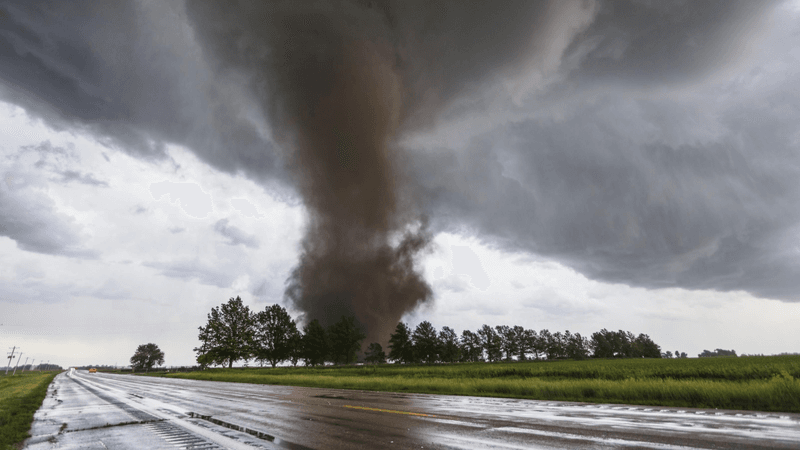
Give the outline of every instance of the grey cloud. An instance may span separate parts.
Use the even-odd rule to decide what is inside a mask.
[[[261,297],[265,295],[268,291],[269,285],[268,281],[266,279],[261,282],[254,285],[250,292],[253,296],[257,297]]]
[[[18,162],[26,154],[31,153],[35,153],[39,155],[39,160],[34,163],[33,167],[40,169],[47,170],[59,177],[51,181],[55,181],[66,183],[75,182],[88,185],[108,187],[108,183],[97,179],[93,174],[86,174],[71,167],[80,163],[80,159],[71,144],[66,148],[52,145],[51,141],[47,140],[35,145],[22,146],[19,152],[8,156],[8,158]]]
[[[452,256],[453,273],[459,275],[463,274],[469,276],[473,286],[484,291],[491,285],[491,281],[482,264],[478,256],[473,250],[466,246],[451,246]]]
[[[164,276],[186,280],[190,280],[195,279],[202,284],[226,288],[230,287],[235,278],[221,269],[209,266],[198,261],[188,260],[183,261],[163,262],[148,262],[142,263],[143,266],[152,268],[157,270]]]
[[[524,307],[537,309],[547,316],[556,318],[567,317],[577,318],[583,316],[590,316],[601,312],[607,308],[601,303],[595,300],[584,300],[567,297],[561,295],[549,288],[544,288],[538,290],[520,304]]]
[[[58,129],[81,128],[96,134],[104,143],[143,158],[160,159],[165,158],[165,143],[177,143],[193,149],[202,160],[228,173],[242,172],[267,184],[283,177],[272,143],[266,136],[263,116],[248,104],[248,96],[237,88],[241,80],[220,83],[209,71],[185,17],[182,2],[154,3],[124,0],[101,5],[91,1],[64,2],[50,1],[32,3],[7,1],[0,2],[4,17],[0,25],[0,98],[19,105]]]
[[[264,216],[264,214],[258,212],[257,208],[253,203],[246,199],[242,198],[235,198],[230,201],[234,208],[243,215],[247,217],[255,218]]]
[[[96,252],[84,248],[80,228],[71,217],[56,211],[55,204],[51,198],[29,186],[24,180],[18,184],[18,180],[26,176],[17,172],[8,172],[2,175],[7,182],[0,185],[0,219],[0,235],[6,236],[15,241],[20,249],[30,252],[86,258],[93,258],[97,256]]]
[[[451,275],[434,281],[433,286],[439,291],[463,292],[469,290],[469,282],[466,278],[454,275]]]
[[[229,225],[229,219],[221,219],[215,223],[214,230],[221,235],[227,238],[229,245],[243,245],[249,248],[257,249],[260,245],[258,238],[254,235],[249,234],[238,228],[232,225]]]
[[[66,183],[73,182],[77,182],[83,184],[96,186],[100,186],[109,187],[108,183],[104,181],[98,180],[91,174],[83,174],[77,171],[71,170],[61,171],[60,174],[62,177],[59,181]]]
[[[204,191],[197,183],[187,182],[182,183],[165,181],[150,184],[150,191],[155,199],[159,199],[165,195],[168,195],[170,203],[178,203],[182,210],[189,215],[198,218],[204,218],[213,210],[213,204],[210,195]]]
[[[782,2],[778,0],[755,2],[745,0],[709,1],[665,0],[661,1],[639,0],[604,1],[593,23],[580,38],[572,42],[569,52],[581,55],[580,69],[576,74],[583,82],[601,80],[628,85],[635,84],[651,85],[692,80],[710,71],[718,70],[735,61],[754,35],[763,30],[764,21],[772,9]]]
[[[133,214],[139,215],[137,214],[142,214],[148,211],[148,209],[140,205],[137,205],[133,210]]]
[[[74,295],[83,293],[75,285],[66,283],[49,283],[45,280],[39,279],[30,279],[16,280],[16,279],[9,282],[0,283],[0,302],[6,304],[38,302],[48,304],[54,304],[68,301]]]
[[[112,279],[107,279],[100,287],[90,292],[93,297],[110,300],[118,300],[131,298],[131,293],[127,288],[122,287],[122,283],[120,283],[116,280]]]
[[[610,94],[591,107],[576,109],[560,122],[549,118],[526,120],[475,140],[466,151],[420,152],[415,162],[416,174],[438,229],[466,226],[479,236],[515,250],[520,248],[553,258],[593,278],[653,288],[675,286],[693,289],[744,290],[758,296],[796,301],[800,267],[792,236],[800,223],[800,155],[796,151],[796,123],[800,122],[800,97],[786,86],[767,98],[761,107],[738,102],[712,114],[689,110],[667,101],[629,100]],[[716,135],[703,137],[705,129],[716,129]],[[640,129],[655,130],[637,137]]]
[[[169,228],[170,233],[175,234],[181,233],[185,231],[185,228],[181,227],[173,227]]]
[[[764,19],[778,3],[767,1],[629,1],[600,1],[593,21],[568,44],[559,79],[538,98],[525,117],[476,137],[467,148],[408,148],[408,197],[420,199],[436,230],[471,231],[487,241],[553,258],[593,278],[647,287],[676,287],[747,291],[760,296],[796,301],[800,277],[795,240],[800,202],[796,124],[800,122],[797,74],[788,63],[777,72],[766,69],[760,76],[781,77],[770,89],[751,98],[714,107],[717,98],[741,97],[746,88],[691,93],[692,85],[716,71],[732,68],[738,51],[765,32]],[[208,2],[179,3],[122,1],[107,7],[91,2],[1,2],[5,17],[0,23],[0,98],[21,106],[56,127],[85,129],[141,158],[163,158],[165,142],[183,144],[211,166],[229,173],[242,172],[268,186],[289,182],[282,154],[269,136],[271,122],[280,122],[281,104],[272,101],[277,81],[271,78],[270,64],[280,64],[280,52],[258,41],[259,17],[238,13],[226,1],[217,9]],[[309,4],[320,24],[346,10],[369,26],[356,33],[390,43],[405,91],[402,132],[435,127],[444,104],[479,109],[482,101],[458,103],[488,82],[515,70],[537,50],[536,30],[547,28],[548,10],[545,2],[478,2],[467,8],[455,1],[388,1],[341,2],[342,10],[331,12],[332,6]],[[65,239],[55,239],[22,225],[3,226],[32,248],[60,249],[59,242],[75,242],[76,231],[66,224],[57,226]],[[153,191],[156,197],[167,194],[201,217],[211,210],[210,200],[196,201],[162,184]],[[23,211],[18,223],[48,223],[38,208]],[[796,40],[771,47],[777,59],[786,59]],[[639,98],[642,89],[662,89],[662,98]],[[171,276],[199,273],[181,267],[170,269]],[[273,2],[263,8],[281,9],[290,3]],[[675,86],[681,101],[669,99]],[[9,200],[3,190],[3,212]],[[256,7],[244,1],[243,10]]]

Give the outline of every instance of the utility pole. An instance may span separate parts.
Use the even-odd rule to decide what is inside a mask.
[[[21,360],[22,352],[18,355],[17,362],[15,366],[14,373],[13,371],[12,376],[15,375],[16,371],[17,370],[19,361]]]
[[[30,357],[26,357],[26,360],[21,373],[25,373],[24,372],[27,366],[27,362],[29,358]]]
[[[8,370],[10,366],[11,360],[12,360],[14,356],[14,352],[16,348],[15,345],[13,348],[12,346],[12,351],[10,355],[11,356],[8,356],[9,361],[8,364],[6,368],[5,374],[7,375]]]

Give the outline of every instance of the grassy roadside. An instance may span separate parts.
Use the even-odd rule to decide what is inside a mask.
[[[28,437],[34,413],[41,405],[46,395],[48,386],[59,372],[28,372],[23,374],[0,376],[0,450],[11,450],[16,448],[15,444],[19,443]]]
[[[281,368],[213,369],[200,372],[160,374],[150,375],[204,380],[381,391],[465,395],[590,402],[791,412],[800,412],[800,355],[767,357],[637,360],[605,360],[458,364],[429,366],[400,366],[396,365],[304,368]]]

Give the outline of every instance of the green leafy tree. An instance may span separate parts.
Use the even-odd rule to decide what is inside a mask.
[[[336,364],[347,364],[354,363],[357,359],[357,354],[361,347],[361,343],[366,336],[359,326],[356,324],[355,317],[351,316],[342,316],[340,320],[329,327],[328,332],[330,358]]]
[[[500,338],[501,344],[501,348],[506,360],[512,360],[513,356],[517,354],[520,346],[519,339],[516,332],[516,328],[513,328],[506,325],[500,325],[495,327],[496,332]]]
[[[698,354],[698,357],[711,357],[730,356],[737,357],[735,350],[716,349],[712,352],[713,351],[705,350],[700,354]]]
[[[540,351],[548,360],[551,356],[551,348],[554,338],[551,332],[547,329],[543,329],[539,331],[539,336],[537,344]]]
[[[200,362],[200,356],[204,356],[202,361],[209,365],[219,364],[231,367],[236,361],[249,358],[251,355],[254,319],[249,307],[244,305],[241,298],[237,296],[218,307],[214,307],[208,315],[207,325],[199,327],[198,339],[202,342],[200,346],[193,350],[198,353],[198,362]]]
[[[565,335],[559,331],[548,336],[547,347],[546,351],[548,360],[554,359],[565,358]]]
[[[389,358],[395,362],[410,363],[414,361],[414,354],[413,345],[411,339],[411,330],[404,322],[399,322],[394,333],[390,335],[389,346],[390,349]]]
[[[661,349],[647,334],[641,334],[635,339],[637,351],[640,353],[636,357],[653,358],[661,358]]]
[[[302,357],[302,339],[303,337],[299,330],[295,327],[291,332],[291,335],[289,340],[290,344],[289,361],[291,362],[292,366],[296,366],[298,362]]]
[[[216,364],[213,358],[209,353],[200,353],[196,358],[196,360],[202,370],[205,370],[208,366]]]
[[[154,365],[162,365],[164,362],[164,352],[160,350],[156,344],[152,343],[139,345],[133,356],[130,358],[130,362],[134,370],[138,370],[145,369],[146,372],[150,370]]]
[[[284,307],[275,304],[266,308],[255,316],[255,329],[253,347],[253,353],[257,361],[267,361],[273,367],[291,357],[293,342],[293,337],[297,332],[297,326]]]
[[[483,344],[479,335],[469,330],[463,330],[460,341],[461,355],[461,360],[467,362],[477,362],[483,360]]]
[[[614,332],[603,329],[592,334],[589,346],[593,351],[593,357],[600,358],[611,358],[615,357],[630,358],[639,358],[643,357],[654,358],[661,358],[661,348],[651,340],[649,336],[642,334],[636,337],[633,333],[621,330]]]
[[[386,361],[386,355],[382,347],[379,343],[371,343],[368,348],[365,354],[365,360],[367,363],[378,364],[384,364]]]
[[[514,326],[512,329],[512,333],[514,334],[516,341],[516,356],[519,361],[524,361],[528,359],[526,355],[530,352],[530,348],[526,336],[526,330],[521,326]]]
[[[619,351],[619,346],[617,342],[617,337],[615,332],[611,332],[604,328],[601,330],[592,334],[590,341],[593,353],[593,357],[598,358],[614,358]]]
[[[493,362],[499,361],[502,357],[502,343],[501,339],[496,332],[495,329],[488,325],[483,325],[477,333],[480,337],[483,349],[486,351],[486,357],[488,361]]]
[[[412,339],[414,347],[414,353],[417,359],[425,363],[433,363],[438,360],[439,348],[439,344],[438,335],[436,330],[429,321],[423,321],[417,326],[412,335]]]
[[[311,366],[324,365],[329,352],[329,346],[327,334],[325,329],[316,318],[304,326],[301,341],[301,356],[305,361],[306,365]]]
[[[451,363],[459,360],[461,351],[458,336],[452,328],[444,326],[439,333],[440,359],[443,362]]]
[[[588,357],[590,350],[589,341],[578,333],[572,334],[567,330],[565,334],[565,356],[570,359],[581,360]]]

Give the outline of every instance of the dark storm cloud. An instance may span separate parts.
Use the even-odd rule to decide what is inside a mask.
[[[617,0],[604,2],[591,26],[572,43],[571,50],[584,54],[578,77],[588,81],[602,79],[625,83],[650,85],[691,80],[710,70],[716,70],[735,60],[745,50],[752,33],[759,29],[766,14],[778,1],[755,2],[746,0],[714,1],[668,0]]]
[[[226,172],[242,172],[267,184],[281,173],[271,142],[262,135],[262,121],[235,88],[212,79],[201,58],[180,2],[149,3],[121,0],[113,2],[78,1],[1,2],[0,37],[0,99],[20,105],[56,128],[67,129],[78,128],[92,132],[103,142],[144,158],[163,158],[165,143],[175,143],[191,147],[202,160]]]
[[[227,238],[228,245],[243,245],[249,248],[255,249],[259,248],[260,244],[258,238],[254,235],[249,234],[245,232],[237,227],[229,224],[229,219],[220,219],[214,226],[214,231]]]
[[[361,245],[393,262],[392,246],[424,211],[431,220],[430,231],[469,231],[492,243],[551,257],[593,278],[639,286],[742,290],[763,296],[797,301],[798,283],[798,160],[796,124],[800,122],[797,71],[763,72],[781,82],[762,96],[716,103],[718,98],[741,98],[744,88],[692,94],[684,89],[732,68],[763,29],[776,2],[720,1],[581,1],[577,19],[559,12],[569,2],[519,2],[371,1],[192,3],[122,3],[100,8],[96,3],[3,3],[4,18],[0,23],[0,95],[57,126],[85,128],[141,157],[159,158],[165,142],[183,144],[212,166],[227,172],[242,171],[261,182],[290,182],[303,198],[311,217],[301,267],[334,267],[339,255],[356,264],[345,270],[297,272],[298,277],[333,280],[328,285],[348,295],[355,279],[375,261],[338,250]],[[499,102],[481,89],[509,81],[525,86],[533,77],[524,70],[547,65],[555,75],[527,105],[507,101],[509,111],[531,110],[509,120],[486,114],[484,132],[463,148],[401,148],[393,142],[406,133],[435,130],[444,120]],[[371,305],[378,317],[358,317],[390,329],[415,300],[393,308]],[[373,167],[367,180],[329,177],[335,165],[350,165],[354,173]],[[425,247],[424,239],[402,253],[403,264],[413,272],[415,253]],[[195,267],[161,268],[182,278],[201,277]],[[772,47],[780,60],[795,42]],[[426,299],[423,279],[410,297]],[[352,310],[352,306],[330,308],[331,316]],[[561,38],[564,52],[548,50]],[[300,300],[306,311],[323,312]],[[662,96],[641,94],[645,90],[662,91]]]
[[[526,120],[474,140],[465,151],[440,150],[416,155],[414,171],[432,210],[437,211],[435,226],[443,230],[463,225],[511,250],[523,249],[554,258],[592,278],[652,288],[675,287],[729,291],[744,290],[759,296],[796,301],[799,275],[797,236],[800,223],[800,158],[796,125],[800,120],[800,95],[791,92],[792,81],[770,96],[760,96],[762,107],[745,102],[727,105],[709,114],[673,102],[618,99],[613,93],[554,122],[551,118]]]

